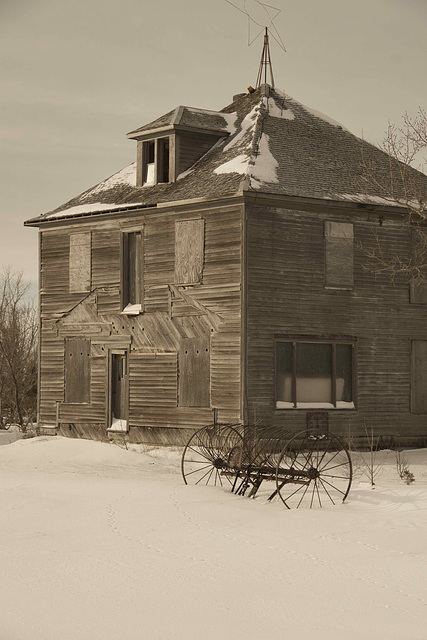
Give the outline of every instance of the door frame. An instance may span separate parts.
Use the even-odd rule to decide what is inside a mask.
[[[111,430],[112,412],[112,386],[113,364],[113,355],[124,355],[126,359],[126,377],[124,386],[125,404],[126,409],[124,418],[126,421],[126,430],[123,432],[129,432],[129,349],[123,348],[110,348],[108,352],[107,381],[106,406],[106,425],[107,431]]]

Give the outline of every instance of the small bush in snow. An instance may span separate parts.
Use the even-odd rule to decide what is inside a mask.
[[[403,451],[396,451],[396,466],[399,477],[408,485],[412,484],[415,480],[414,474],[410,471],[408,462],[404,455]]]

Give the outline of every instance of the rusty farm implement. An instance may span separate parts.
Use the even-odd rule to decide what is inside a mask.
[[[345,445],[337,436],[311,429],[294,434],[277,427],[229,425],[216,424],[204,427],[193,434],[185,447],[182,458],[182,475],[186,484],[222,486],[227,487],[235,494],[253,497],[261,493],[270,501],[277,497],[281,499],[287,508],[297,508],[305,506],[311,508],[337,504],[347,499],[352,479],[352,465],[350,455]]]

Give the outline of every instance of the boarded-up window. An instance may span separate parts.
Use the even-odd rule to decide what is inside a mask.
[[[143,299],[143,237],[141,229],[140,231],[124,232],[122,235],[122,268],[121,281],[122,303],[122,309],[124,309],[129,305],[142,305]]]
[[[74,402],[79,403],[86,402],[90,402],[90,339],[65,339],[65,402]]]
[[[81,292],[90,291],[91,283],[91,232],[84,232],[82,233],[74,233],[70,235],[69,262],[69,286],[70,292]]]
[[[325,223],[325,285],[332,288],[345,289],[352,288],[354,283],[353,270],[353,224],[327,221]]]
[[[179,359],[179,402],[181,406],[194,407],[210,407],[210,355],[209,340],[202,338],[187,338],[182,340],[181,345]]]
[[[181,221],[175,223],[175,284],[187,285],[201,283],[203,269],[204,255],[204,219],[198,219],[196,220]]]
[[[411,355],[412,359],[411,368],[411,411],[414,413],[423,414],[427,414],[427,341],[417,340],[412,340],[412,351]]]
[[[157,407],[177,407],[177,353],[173,352],[165,353],[135,353],[131,352],[129,360],[130,376],[130,408],[131,416],[140,413],[146,407],[152,406]]]
[[[410,303],[427,304],[427,267],[424,265],[427,265],[427,231],[423,228],[417,228],[413,229],[411,234],[412,264],[417,275],[411,279],[410,286]]]

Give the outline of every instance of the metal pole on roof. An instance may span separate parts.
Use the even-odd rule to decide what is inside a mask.
[[[270,73],[270,83],[273,89],[274,87],[274,78],[271,59],[269,41],[269,34],[268,27],[265,27],[264,41],[261,59],[257,79],[256,88],[259,88],[261,86],[263,77],[264,75],[264,83],[267,84],[267,69]]]

